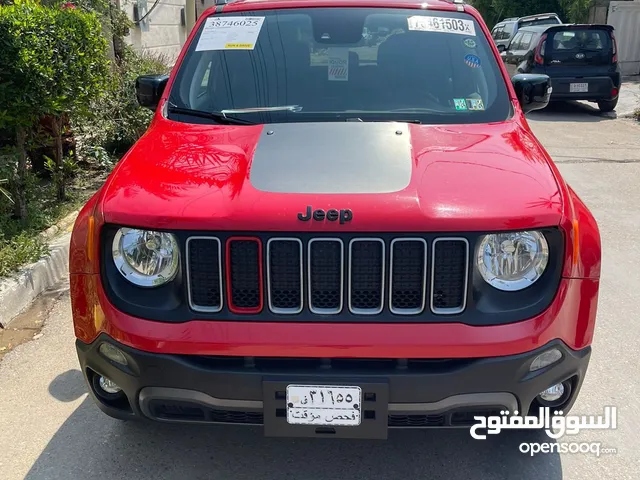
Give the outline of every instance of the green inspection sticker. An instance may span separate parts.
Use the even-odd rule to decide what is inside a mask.
[[[467,47],[472,49],[476,47],[476,43],[473,39],[469,38],[468,38],[464,40],[464,45]]]
[[[459,111],[461,110],[465,111],[467,110],[467,106],[466,99],[462,98],[463,99],[454,98],[454,101],[455,109]]]

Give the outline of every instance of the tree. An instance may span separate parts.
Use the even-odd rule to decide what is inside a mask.
[[[26,143],[28,135],[42,116],[53,115],[56,146],[56,171],[57,195],[60,200],[65,196],[63,175],[62,122],[65,115],[85,113],[89,100],[103,92],[108,73],[108,61],[106,57],[106,41],[103,36],[101,24],[95,14],[79,10],[69,3],[51,7],[41,5],[34,0],[16,0],[13,5],[0,6],[0,70],[0,128],[11,128],[15,133],[18,152],[18,162],[14,184],[16,213],[22,219],[26,218],[25,178],[27,165]]]

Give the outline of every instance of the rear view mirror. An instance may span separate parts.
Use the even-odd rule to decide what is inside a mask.
[[[135,83],[137,102],[143,107],[145,107],[155,111],[161,98],[169,78],[168,75],[144,75],[137,78]]]
[[[519,102],[524,113],[545,108],[549,103],[552,90],[550,78],[546,75],[536,74],[517,74],[512,77],[512,82]]]

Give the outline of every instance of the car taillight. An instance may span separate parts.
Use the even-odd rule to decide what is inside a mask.
[[[535,63],[540,65],[544,65],[545,46],[547,37],[547,34],[543,34],[541,37],[539,42],[536,48],[534,58]]]
[[[611,32],[612,43],[613,45],[613,50],[612,63],[617,63],[618,60],[617,55],[617,41],[613,32]]]

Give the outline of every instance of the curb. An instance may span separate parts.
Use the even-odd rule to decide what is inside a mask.
[[[36,262],[25,267],[15,275],[0,281],[0,328],[6,328],[15,317],[28,308],[38,295],[68,276],[69,246],[72,227],[79,212],[79,210],[68,215],[53,226],[44,231],[40,235],[43,240],[50,242],[50,253]]]

